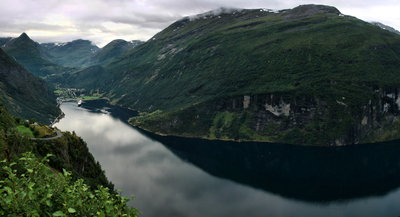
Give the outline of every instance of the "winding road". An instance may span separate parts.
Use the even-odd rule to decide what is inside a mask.
[[[53,137],[45,138],[31,138],[31,140],[51,140],[60,138],[62,135],[62,133],[58,131],[56,131],[56,133],[57,135]]]

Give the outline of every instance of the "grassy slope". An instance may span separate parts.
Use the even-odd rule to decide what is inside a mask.
[[[17,128],[19,133],[24,134],[22,133],[26,133],[29,134],[31,138],[35,138],[34,137],[32,130],[28,127],[23,126],[25,125],[18,125]]]
[[[290,18],[291,11],[276,14],[254,10],[240,12],[240,15],[224,14],[220,18],[216,17],[191,22],[187,20],[179,21],[154,37],[154,41],[148,42],[110,64],[108,70],[110,76],[106,80],[115,80],[112,90],[116,98],[126,95],[118,102],[123,105],[135,106],[141,109],[147,109],[152,106],[152,110],[160,109],[167,110],[214,98],[220,98],[238,95],[296,91],[296,94],[322,95],[331,94],[336,97],[349,90],[360,94],[349,96],[348,103],[356,103],[369,97],[363,95],[365,88],[356,84],[387,86],[396,86],[400,61],[400,41],[398,36],[355,18],[338,16],[338,13],[328,14],[318,13],[311,17]]]

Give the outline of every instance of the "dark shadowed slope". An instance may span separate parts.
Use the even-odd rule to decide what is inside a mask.
[[[61,111],[56,105],[54,94],[49,89],[45,81],[37,77],[24,68],[24,67],[0,49],[0,87],[1,97],[0,101],[3,103],[10,113],[16,116],[19,116],[25,119],[35,118],[42,123],[50,123],[50,119],[52,119],[59,115]]]

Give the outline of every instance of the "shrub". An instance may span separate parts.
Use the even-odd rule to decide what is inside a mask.
[[[101,186],[92,193],[87,185],[80,179],[75,182],[71,182],[71,173],[64,170],[56,176],[45,164],[50,161],[47,159],[52,155],[48,155],[39,162],[32,153],[26,153],[23,157],[19,159],[23,164],[26,170],[26,174],[17,175],[16,170],[11,168],[18,163],[13,162],[9,164],[6,160],[1,161],[2,167],[6,175],[5,179],[0,181],[0,216],[137,216],[140,212],[135,208],[127,207],[128,198],[118,195],[110,194],[108,189]]]

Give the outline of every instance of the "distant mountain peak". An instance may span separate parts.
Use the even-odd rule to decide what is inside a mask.
[[[309,4],[305,5],[301,5],[294,8],[290,10],[283,10],[281,11],[286,11],[288,12],[286,16],[287,17],[294,17],[292,18],[301,17],[306,17],[311,16],[317,13],[341,15],[341,12],[336,8],[332,6],[322,5]]]
[[[29,36],[24,32],[18,37],[18,39],[25,40],[31,40]]]
[[[388,31],[393,32],[400,35],[400,31],[397,30],[392,27],[389,26],[381,23],[380,22],[376,22],[372,21],[374,22],[369,22],[372,24],[378,26],[383,29],[388,30]]]

